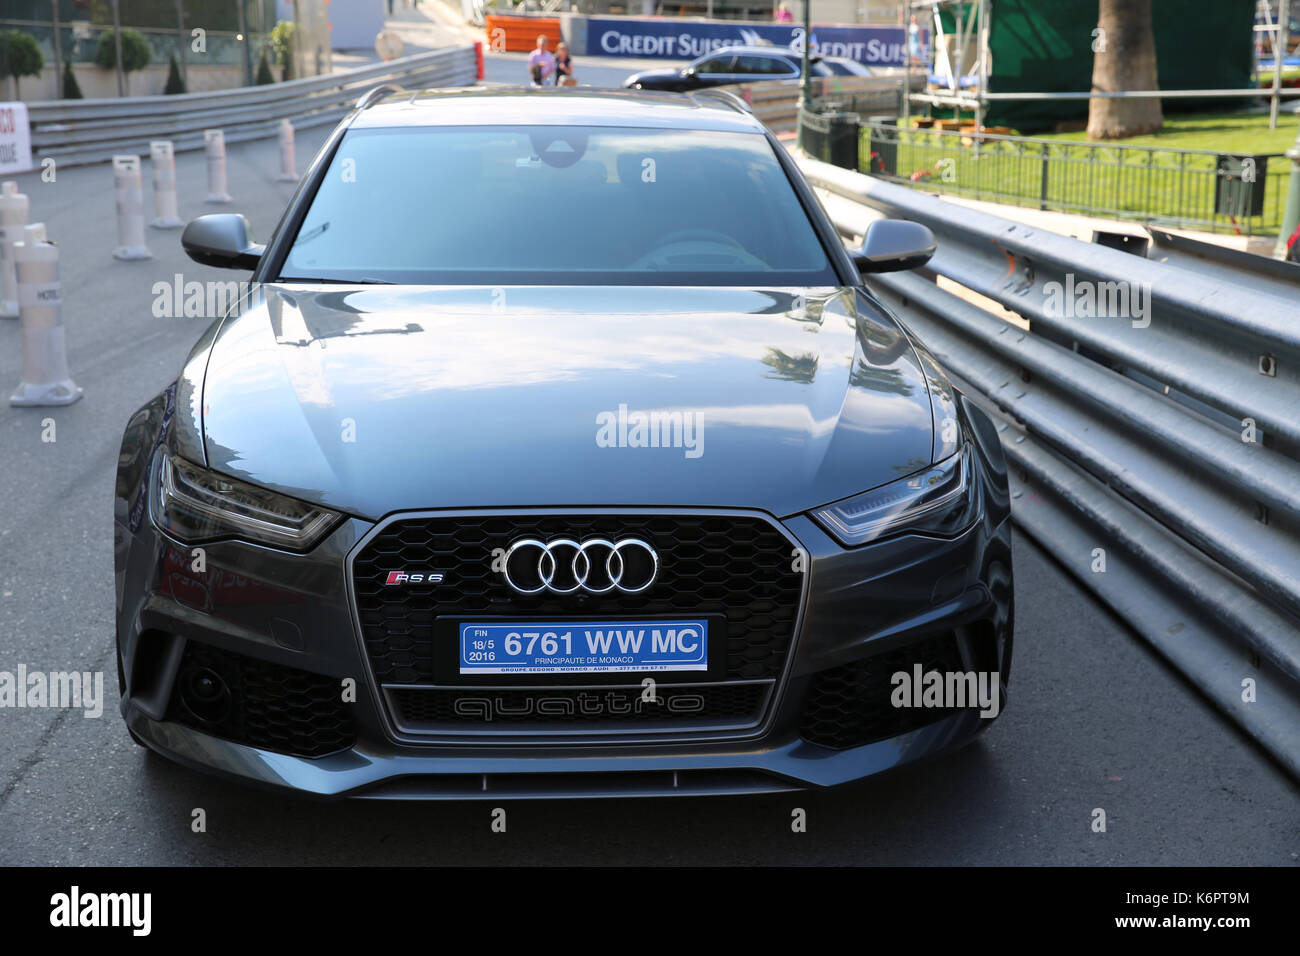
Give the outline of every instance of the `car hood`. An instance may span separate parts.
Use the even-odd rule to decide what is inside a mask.
[[[213,339],[202,386],[202,421],[209,468],[371,520],[406,509],[574,506],[705,506],[758,508],[782,517],[866,490],[930,464],[932,453],[932,409],[927,385],[907,337],[857,289],[761,290],[732,288],[255,286],[241,314],[225,321]]]

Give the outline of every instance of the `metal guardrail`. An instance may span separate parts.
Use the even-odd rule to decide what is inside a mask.
[[[66,165],[105,161],[117,154],[148,153],[150,140],[171,139],[177,150],[202,148],[204,128],[223,128],[228,143],[275,135],[280,119],[291,118],[298,129],[337,122],[366,90],[388,81],[410,89],[474,84],[477,73],[474,47],[467,45],[441,49],[338,73],[268,85],[213,92],[125,98],[38,102],[29,104],[33,154],[37,157],[52,157]]]
[[[1279,281],[1221,260],[1210,275],[1183,260],[1158,261],[1044,231],[807,158],[798,159],[842,235],[859,237],[873,218],[903,218],[927,224],[937,236],[938,251],[925,270],[876,276],[869,283],[953,374],[959,386],[995,414],[1006,447],[1017,522],[1298,777],[1300,773],[1300,295],[1279,293]],[[1131,295],[1129,311],[1081,308],[1080,289],[1101,296]],[[1300,266],[1289,279],[1300,284]]]
[[[920,182],[926,189],[1017,205],[1125,219],[1139,219],[1213,231],[1239,229],[1248,234],[1275,235],[1280,225],[1291,165],[1280,153],[1250,155],[1251,172],[1243,172],[1240,157],[1225,170],[1216,151],[1064,141],[984,132],[929,129],[906,130],[883,124],[863,123],[865,134],[875,146],[886,144],[893,165],[873,165],[872,170],[896,182]],[[1220,210],[1221,190],[1230,190],[1225,203],[1232,211]]]

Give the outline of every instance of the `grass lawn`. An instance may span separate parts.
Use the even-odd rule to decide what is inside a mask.
[[[1129,218],[1201,228],[1271,234],[1279,228],[1291,164],[1280,158],[1270,160],[1255,182],[1264,189],[1263,215],[1235,220],[1215,213],[1216,153],[1279,154],[1295,142],[1298,123],[1295,113],[1282,113],[1277,130],[1269,130],[1267,114],[1173,114],[1157,134],[1115,142],[1089,141],[1083,131],[1005,140],[985,140],[978,152],[954,133],[942,134],[924,130],[898,132],[896,177],[906,181],[916,174],[923,176],[923,188],[995,201],[1118,218]],[[870,157],[869,131],[864,129],[860,152],[862,168],[866,171]],[[1208,153],[1185,153],[1178,150],[1204,150]]]
[[[1299,97],[1291,100],[1282,99],[1277,129],[1268,129],[1268,114],[1234,113],[1218,114],[1186,113],[1166,113],[1163,129],[1154,134],[1117,141],[1122,145],[1155,146],[1166,148],[1192,149],[1249,154],[1282,153],[1295,142],[1300,124],[1300,117],[1286,110],[1300,101]],[[1084,131],[1068,133],[1044,134],[1043,138],[1075,142],[1090,142]]]

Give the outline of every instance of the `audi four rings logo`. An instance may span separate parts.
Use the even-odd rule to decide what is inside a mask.
[[[531,538],[514,542],[505,554],[501,570],[508,585],[521,594],[534,594],[545,590],[558,594],[569,594],[581,591],[592,594],[602,594],[617,590],[626,593],[639,593],[649,588],[656,578],[658,567],[657,554],[650,545],[640,539],[626,538],[615,542],[599,537],[580,542],[565,537],[546,542]]]

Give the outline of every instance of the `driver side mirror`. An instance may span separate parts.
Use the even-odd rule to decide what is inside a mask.
[[[251,228],[246,217],[240,214],[211,214],[192,220],[184,229],[181,238],[183,248],[190,258],[201,264],[222,268],[249,270],[256,268],[265,250],[265,246],[254,243]]]
[[[922,224],[904,220],[884,219],[873,222],[867,229],[861,247],[852,251],[852,257],[861,275],[914,269],[927,263],[936,251],[936,240],[930,229]]]
[[[692,66],[693,67],[687,67],[682,70],[681,75],[682,79],[689,81],[694,81],[698,79],[696,68]]]

